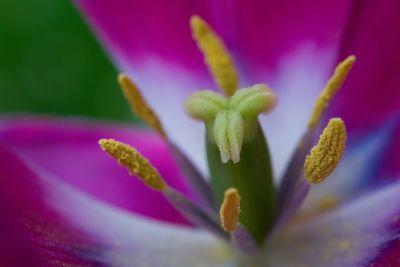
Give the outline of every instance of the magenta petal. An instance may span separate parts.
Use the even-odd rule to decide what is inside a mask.
[[[206,231],[164,223],[125,212],[77,190],[60,179],[49,174],[33,164],[21,159],[0,145],[0,211],[2,215],[0,225],[7,228],[0,228],[1,237],[0,242],[0,260],[1,266],[13,267],[38,266],[43,267],[74,266],[78,267],[105,266],[142,266],[165,267],[210,266],[227,266],[228,262],[233,260],[224,244]],[[3,260],[3,252],[7,257]]]
[[[372,267],[393,267],[400,266],[400,238],[396,238],[396,239],[384,245],[376,257],[370,261],[369,262],[367,266]]]
[[[277,1],[249,0],[239,0],[235,9],[236,13],[237,24],[233,25],[238,29],[240,36],[237,40],[245,67],[249,72],[250,77],[255,74],[260,74],[257,78],[263,77],[260,71],[264,71],[264,77],[269,72],[278,72],[283,60],[290,55],[296,53],[297,50],[308,47],[310,54],[315,61],[314,64],[318,64],[325,57],[324,52],[332,55],[336,52],[339,39],[346,22],[348,13],[351,6],[351,1],[345,0],[335,1],[334,4],[327,2],[316,0],[299,1],[295,0]],[[299,64],[298,68],[304,67]]]
[[[33,172],[17,157],[12,153],[0,146],[0,211],[2,215],[0,225],[1,238],[0,243],[0,262],[1,266],[13,267],[28,266],[52,267],[61,266],[105,266],[95,260],[86,257],[100,248],[98,242],[88,234],[80,231],[68,223],[47,204],[47,197],[37,175]]]
[[[206,75],[207,73],[200,54],[195,44],[192,39],[189,24],[190,16],[197,14],[209,18],[211,12],[208,1],[182,1],[178,0],[166,1],[151,0],[147,1],[117,0],[112,1],[106,0],[76,0],[78,5],[88,18],[90,23],[94,26],[97,33],[102,40],[111,51],[117,62],[127,64],[131,68],[135,68],[144,62],[141,61],[151,57],[158,58],[162,58],[170,64],[178,64],[192,71],[199,71]],[[167,64],[164,66],[167,71]],[[190,90],[195,88],[186,88]]]
[[[394,236],[392,240],[390,240],[381,246],[377,254],[371,259],[366,260],[367,266],[372,267],[391,267],[400,266],[400,235],[399,237],[400,229],[400,219],[399,215],[393,216],[392,222],[388,228],[394,233],[393,236]]]
[[[382,160],[381,167],[378,174],[381,179],[378,182],[385,183],[393,181],[395,179],[400,179],[400,144],[399,140],[400,134],[400,127],[399,120],[394,120],[396,126],[392,133],[391,138],[388,140],[387,145],[386,153],[382,156]]]
[[[113,205],[147,216],[158,219],[178,223],[186,223],[185,219],[171,206],[161,194],[146,187],[136,178],[131,176],[112,159],[99,148],[98,143],[99,138],[114,138],[133,145],[149,159],[157,168],[169,184],[190,197],[190,192],[169,152],[165,143],[155,135],[147,131],[112,125],[105,126],[85,121],[79,121],[51,119],[30,118],[2,121],[0,125],[0,144],[5,146],[24,158],[29,160],[75,187]]]
[[[399,69],[400,55],[399,51],[400,43],[400,16],[397,14],[400,9],[400,2],[396,0],[391,0],[387,1],[354,1],[355,5],[353,10],[342,46],[341,57],[351,54],[356,55],[358,59],[356,64],[333,106],[334,106],[334,114],[343,117],[349,130],[362,130],[368,127],[374,127],[386,119],[394,115],[398,115],[400,111],[400,67]]]

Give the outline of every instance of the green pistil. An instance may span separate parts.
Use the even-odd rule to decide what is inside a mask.
[[[262,112],[267,112],[273,108],[276,98],[273,92],[264,85],[255,85],[251,87],[236,91],[234,95],[229,98],[207,90],[194,93],[186,103],[187,112],[194,118],[203,120],[206,125],[207,131],[206,138],[208,163],[211,176],[211,185],[216,199],[221,205],[225,190],[231,187],[236,188],[241,196],[241,208],[240,223],[245,226],[259,244],[262,244],[273,222],[276,212],[276,202],[275,189],[273,183],[272,171],[268,148],[264,135],[257,119],[258,115]]]

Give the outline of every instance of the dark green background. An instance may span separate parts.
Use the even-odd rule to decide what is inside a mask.
[[[116,120],[124,120],[132,118],[116,83],[116,71],[71,1],[61,0],[0,0],[0,111],[3,115],[10,112],[25,113],[40,113],[97,117]]]

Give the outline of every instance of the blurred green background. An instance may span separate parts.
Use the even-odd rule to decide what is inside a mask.
[[[38,113],[87,116],[118,120],[132,119],[129,109],[122,96],[116,83],[116,71],[70,0],[27,0],[21,1],[1,0],[0,8],[0,111],[3,115],[10,112],[25,113]]]

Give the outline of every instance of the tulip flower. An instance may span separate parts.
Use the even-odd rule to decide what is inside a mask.
[[[3,119],[0,124],[0,210],[3,214],[1,222],[0,260],[1,266],[183,266],[277,266],[281,267],[322,266],[400,266],[400,193],[398,152],[399,80],[398,70],[400,33],[397,1],[341,1],[328,5],[319,1],[233,1],[229,2],[191,1],[77,0],[77,4],[122,73],[117,80],[132,110],[148,127],[142,128],[105,124],[78,119],[19,117]]]

